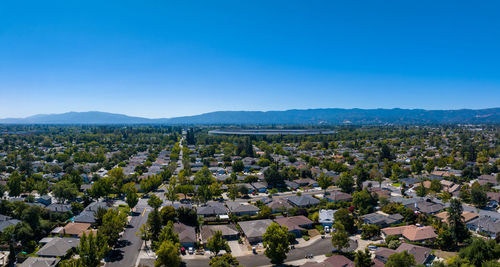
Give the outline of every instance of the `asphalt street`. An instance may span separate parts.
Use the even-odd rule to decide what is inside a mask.
[[[147,203],[148,199],[141,198],[135,207],[135,211],[132,215],[132,217],[122,236],[106,260],[106,267],[118,267],[135,266],[143,241],[137,234],[141,226],[147,222],[148,216],[152,209]],[[157,196],[163,201],[165,201],[164,190],[161,188],[153,194]],[[178,162],[178,170],[182,169],[182,158],[183,154],[182,149],[182,137],[181,142],[181,147],[180,156]]]
[[[146,223],[151,207],[147,203],[147,199],[140,199],[138,203],[135,208],[136,211],[133,215],[131,220],[125,230],[122,236],[119,240],[118,243],[112,251],[111,256],[107,259],[106,264],[107,267],[135,266],[136,261],[143,242],[137,234],[141,225]]]

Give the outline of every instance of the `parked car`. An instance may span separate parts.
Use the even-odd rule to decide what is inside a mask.
[[[194,251],[193,247],[189,247],[188,249],[188,253],[191,254],[195,253],[194,252]]]
[[[325,226],[324,229],[325,233],[330,233],[330,227],[329,226]]]

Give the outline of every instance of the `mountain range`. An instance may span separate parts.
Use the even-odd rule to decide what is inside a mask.
[[[329,108],[325,109],[314,109],[275,111],[219,111],[190,116],[154,119],[103,112],[94,111],[82,112],[70,112],[59,114],[43,114],[22,118],[10,118],[0,119],[0,123],[5,124],[169,124],[173,125],[186,124],[274,124],[316,125],[323,124],[329,125],[350,124],[362,125],[385,124],[467,124],[500,123],[500,108],[479,109],[441,110],[407,109],[350,109]]]

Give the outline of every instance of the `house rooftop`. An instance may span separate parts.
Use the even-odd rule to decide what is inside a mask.
[[[271,220],[267,219],[261,219],[263,220],[243,221],[238,223],[247,238],[260,237],[264,234],[267,229],[267,228],[272,222]]]
[[[80,241],[78,238],[70,238],[64,237],[62,238],[56,237],[46,244],[38,251],[35,254],[42,257],[62,257],[66,255],[67,251],[78,246]]]
[[[304,225],[308,225],[313,224],[313,221],[302,215],[299,216],[285,217],[276,218],[275,221],[277,223],[288,228],[289,231],[296,230],[303,230],[302,226]]]
[[[400,235],[411,241],[420,241],[430,239],[438,237],[432,226],[427,226],[419,227],[415,225],[409,225],[407,226],[391,227],[380,229],[386,235]]]

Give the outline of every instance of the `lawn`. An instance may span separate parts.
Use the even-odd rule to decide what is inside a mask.
[[[440,250],[434,250],[433,253],[435,256],[446,260],[453,257],[457,255],[457,253],[455,252],[448,252]]]

